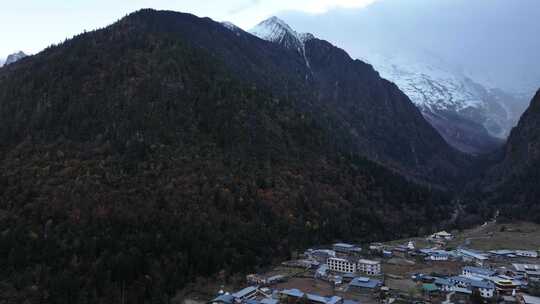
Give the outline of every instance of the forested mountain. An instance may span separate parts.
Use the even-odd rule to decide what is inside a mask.
[[[516,127],[512,131],[507,142],[502,162],[490,170],[483,184],[488,202],[501,210],[503,215],[510,218],[540,221],[540,91],[538,91]]]
[[[387,166],[394,168],[404,175],[417,177],[430,176],[432,182],[448,185],[461,174],[460,168],[468,165],[468,159],[450,147],[433,127],[429,125],[412,103],[394,84],[381,78],[373,67],[359,60],[354,60],[344,51],[307,33],[297,33],[281,20],[275,17],[262,22],[251,32],[266,40],[295,52],[306,68],[306,79],[312,80],[315,87],[316,99],[330,115],[335,115],[337,121],[342,121],[339,133],[349,133],[354,139],[348,146]]]
[[[430,178],[441,183],[459,177],[458,164],[469,161],[449,148],[396,86],[380,78],[370,65],[350,59],[345,52],[324,41],[313,38],[305,42],[305,58],[295,50],[260,39],[237,28],[190,15],[166,11],[141,10],[104,29],[83,34],[0,70],[0,297],[8,301],[34,303],[166,303],[176,291],[198,276],[211,276],[220,272],[227,278],[289,255],[291,251],[311,244],[343,239],[362,241],[387,239],[425,233],[445,224],[454,208],[447,194],[411,183],[394,171],[421,179]],[[392,167],[387,169],[365,157]]]

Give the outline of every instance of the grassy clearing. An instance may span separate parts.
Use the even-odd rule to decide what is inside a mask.
[[[464,236],[470,240],[469,247],[474,249],[483,250],[506,249],[540,250],[540,225],[526,222],[520,222],[516,223],[500,223],[489,225],[483,229],[470,230],[469,234],[464,233]]]

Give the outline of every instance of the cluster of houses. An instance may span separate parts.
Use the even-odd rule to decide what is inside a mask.
[[[312,293],[306,293],[298,289],[290,289],[274,290],[267,288],[260,288],[256,286],[250,286],[231,294],[229,293],[222,293],[208,303],[213,304],[267,304],[290,303],[296,303],[301,301],[306,304],[359,304],[358,302],[344,299],[338,296],[323,296]]]
[[[531,278],[527,274],[528,271],[532,271],[533,275],[537,275],[533,266],[537,266],[536,269],[540,269],[540,265],[532,265],[514,264],[514,271],[497,271],[490,269],[481,267],[467,266],[463,267],[460,275],[447,277],[438,277],[423,275],[415,275],[413,279],[424,283],[423,288],[430,292],[436,291],[448,293],[450,292],[471,295],[476,290],[480,296],[487,299],[492,298],[496,295],[510,295],[515,296],[517,293],[527,289],[528,283]]]
[[[515,299],[521,297],[519,303],[534,304],[538,299],[523,293],[532,281],[540,283],[540,265],[512,263],[513,270],[508,270],[503,267],[496,270],[487,268],[488,262],[521,257],[538,258],[538,252],[526,250],[495,250],[484,252],[463,248],[452,250],[445,250],[443,245],[430,248],[417,249],[412,241],[405,244],[391,247],[378,243],[372,243],[369,247],[369,253],[364,255],[361,247],[352,244],[342,243],[333,244],[331,248],[305,250],[303,259],[283,262],[283,266],[298,267],[313,271],[314,279],[327,281],[343,292],[368,295],[383,294],[389,289],[384,286],[384,278],[380,259],[396,257],[419,257],[431,262],[454,260],[461,261],[473,266],[465,266],[459,275],[443,276],[415,275],[412,279],[420,283],[424,292],[429,295],[433,293],[459,295],[465,298],[476,294],[486,299],[491,299],[498,295]],[[247,276],[247,282],[252,285],[234,293],[221,293],[209,303],[214,304],[272,304],[300,302],[307,304],[359,304],[354,301],[345,299],[335,295],[327,296],[304,292],[298,289],[272,289],[270,286],[288,280],[284,275],[276,275],[266,276],[253,274]],[[454,237],[444,230],[427,237],[436,244],[446,242]],[[379,256],[376,259],[365,257]]]
[[[382,274],[381,262],[376,260],[372,260],[361,257],[362,249],[355,245],[343,243],[337,243],[332,245],[332,249],[308,249],[304,254],[306,258],[318,262],[319,266],[315,272],[315,278],[332,282],[336,285],[345,285],[345,290],[364,294],[373,293],[379,291],[383,284],[380,278]]]
[[[319,267],[315,275],[321,278],[331,274],[345,274],[350,275],[359,274],[371,276],[378,276],[382,274],[381,265],[381,261],[365,259],[360,256],[362,249],[354,245],[342,243],[337,243],[332,246],[332,249],[309,249],[304,253],[306,257],[319,263]]]

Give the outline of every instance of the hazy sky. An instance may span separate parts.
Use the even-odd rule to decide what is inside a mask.
[[[264,19],[280,12],[293,10],[313,14],[321,14],[331,9],[340,8],[350,9],[362,7],[377,0],[194,0],[58,0],[13,0],[0,3],[0,57],[4,57],[17,50],[22,50],[28,53],[35,53],[52,44],[60,42],[67,38],[86,30],[91,30],[102,27],[112,23],[127,14],[141,8],[166,9],[191,13],[201,16],[207,16],[219,21],[230,21],[245,29],[250,28]]]
[[[315,17],[301,12],[287,12],[278,14],[293,27],[299,31],[309,31],[324,39],[328,40],[343,48],[356,58],[367,58],[370,50],[385,53],[385,55],[414,55],[416,60],[424,60],[425,54],[439,58],[471,73],[479,80],[484,80],[495,86],[508,90],[529,93],[535,91],[540,87],[540,0],[380,0],[362,9],[341,9],[331,10]]]

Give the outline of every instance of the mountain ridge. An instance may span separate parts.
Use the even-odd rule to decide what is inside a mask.
[[[498,162],[487,173],[484,179],[477,188],[482,190],[477,200],[486,202],[501,211],[502,215],[508,219],[515,220],[529,220],[540,222],[540,189],[539,184],[540,174],[540,90],[538,90],[516,127],[512,130],[505,146],[498,155]]]
[[[360,140],[367,134],[361,127],[374,127],[372,142],[380,149],[388,122],[429,135],[434,132],[407,98],[391,82],[379,79],[369,65],[349,59],[346,53],[319,39],[306,42],[306,55],[310,60],[311,72],[298,53],[207,19],[174,12],[141,10],[101,30],[84,33],[29,58],[0,69],[0,190],[0,202],[4,203],[0,218],[0,272],[6,280],[0,289],[1,297],[11,302],[108,303],[169,302],[178,290],[201,277],[219,276],[227,282],[312,244],[329,243],[341,238],[359,242],[423,234],[451,224],[454,205],[447,193],[418,184],[366,158]],[[363,105],[374,103],[374,111],[393,110],[385,117],[373,117],[374,126],[351,120]],[[402,135],[396,127],[393,134],[397,140]],[[413,113],[413,119],[403,116],[399,113]],[[364,92],[363,99],[349,97]]]
[[[2,64],[3,65],[8,65],[16,62],[28,56],[28,55],[23,52],[23,51],[19,51],[8,55],[8,56]]]

